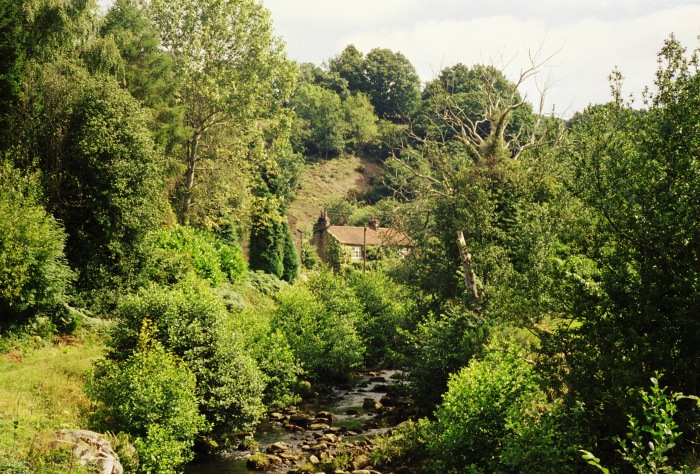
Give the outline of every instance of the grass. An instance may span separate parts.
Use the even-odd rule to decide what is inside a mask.
[[[297,219],[297,229],[310,234],[321,210],[331,200],[347,196],[349,191],[354,190],[365,192],[371,188],[371,181],[381,173],[381,166],[372,161],[368,161],[355,155],[343,154],[335,158],[326,160],[320,159],[306,163],[302,172],[301,181],[301,188],[297,193],[295,200],[290,204],[288,213]]]
[[[87,335],[79,339],[72,337],[58,338],[53,342],[40,347],[27,348],[17,347],[0,356],[0,457],[26,461],[38,439],[59,429],[68,428],[72,429],[85,428],[89,401],[82,390],[86,371],[91,368],[93,361],[102,356],[104,347],[97,336]]]

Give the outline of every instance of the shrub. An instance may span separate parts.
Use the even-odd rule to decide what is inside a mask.
[[[695,396],[686,396],[681,393],[666,394],[666,388],[659,385],[660,374],[650,379],[652,383],[650,392],[639,390],[643,403],[642,409],[644,420],[639,420],[632,415],[628,415],[628,431],[624,439],[618,437],[614,438],[620,446],[620,453],[625,461],[632,465],[635,471],[639,473],[667,473],[678,474],[692,472],[688,466],[681,466],[679,470],[674,468],[667,455],[676,445],[676,441],[682,433],[678,430],[679,426],[673,419],[678,409],[676,404],[678,400],[685,399],[700,400]],[[582,450],[584,459],[602,472],[607,474],[611,471],[600,465],[600,460],[594,457],[592,453]]]
[[[38,186],[33,179],[21,176],[19,171],[0,161],[0,180],[3,184],[0,188],[0,326],[15,323],[24,323],[37,312],[51,315],[54,322],[61,322],[59,317],[65,314],[64,305],[68,288],[73,279],[73,275],[67,264],[64,254],[65,234],[60,226],[40,205],[37,193]]]
[[[209,286],[191,277],[173,287],[163,288],[155,285],[123,300],[117,310],[122,322],[113,331],[110,346],[109,357],[118,361],[128,357],[138,338],[138,329],[146,319],[151,320],[158,329],[156,337],[165,348],[185,360],[197,378],[197,391],[201,408],[217,433],[248,429],[260,419],[264,409],[262,401],[264,386],[264,378],[255,361],[247,352],[242,335],[225,330],[225,322],[229,316],[222,301]]]
[[[379,271],[375,271],[367,273],[352,272],[347,275],[347,281],[356,296],[362,310],[358,313],[357,330],[366,348],[365,358],[366,364],[376,364],[388,357],[390,349],[395,349],[398,335],[398,330],[406,324],[409,303],[411,299],[402,286],[392,281],[386,274]]]
[[[335,238],[329,237],[327,246],[326,247],[326,260],[332,269],[337,272],[341,270],[342,266],[350,263],[350,251]]]
[[[215,235],[208,232],[183,226],[179,226],[172,230],[161,230],[152,237],[152,246],[155,252],[152,265],[153,271],[152,279],[164,283],[172,283],[186,278],[187,273],[191,271],[215,286],[227,281],[234,283],[239,282],[246,276],[246,266],[241,250],[237,247],[229,245]]]
[[[284,333],[294,353],[311,379],[315,380],[344,379],[351,370],[360,366],[364,349],[355,327],[358,315],[359,305],[353,293],[342,281],[329,272],[323,272],[319,275],[312,277],[307,285],[299,284],[281,292],[278,297],[278,306],[274,313],[272,324]]]
[[[457,374],[451,377],[442,403],[435,412],[434,437],[428,441],[428,451],[434,458],[434,472],[447,472],[453,470],[464,472],[499,472],[499,457],[504,441],[509,437],[509,414],[512,407],[538,391],[530,366],[520,354],[520,349],[511,344],[502,344],[490,353],[481,361],[474,360]]]
[[[101,431],[124,432],[131,435],[140,456],[140,472],[174,472],[175,468],[192,459],[191,447],[194,443],[195,435],[208,427],[204,418],[199,412],[196,391],[196,378],[185,364],[166,351],[154,337],[155,329],[148,321],[144,321],[135,352],[124,361],[102,360],[97,362],[86,384],[86,392],[95,404],[90,420],[93,428]]]
[[[464,310],[457,309],[441,316],[428,315],[423,322],[419,324],[413,332],[404,331],[400,332],[405,340],[399,349],[397,356],[400,366],[406,370],[411,395],[424,415],[430,414],[441,399],[442,394],[446,391],[449,377],[467,365],[472,358],[482,356],[484,344],[488,338],[489,326],[475,314]]]
[[[257,308],[253,310],[245,310],[228,324],[229,331],[243,334],[245,344],[264,376],[265,386],[263,402],[269,407],[281,407],[288,406],[298,401],[296,394],[298,390],[298,378],[303,372],[284,334],[278,328],[272,328],[268,317]]]
[[[302,253],[301,262],[304,268],[308,270],[312,270],[318,268],[321,264],[321,260],[318,254],[317,248],[313,245],[306,241],[302,244]]]
[[[298,277],[299,266],[299,260],[291,231],[288,225],[285,225],[284,232],[283,257],[283,266],[284,268],[282,276],[283,281],[292,282]]]

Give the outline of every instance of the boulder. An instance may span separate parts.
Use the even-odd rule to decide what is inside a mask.
[[[322,421],[328,424],[332,424],[335,419],[335,417],[333,413],[326,411],[322,411],[318,413],[317,413],[315,417],[316,420],[321,421]]]
[[[109,441],[101,434],[92,431],[84,430],[70,430],[64,429],[56,432],[52,435],[53,440],[49,442],[49,447],[54,448],[59,448],[68,446],[79,463],[84,466],[92,465],[97,466],[99,474],[123,474],[123,468],[119,460],[118,456],[113,450]]]
[[[246,462],[246,468],[250,470],[257,471],[267,470],[274,466],[282,463],[282,458],[269,454],[262,454],[260,453],[249,457]]]
[[[302,413],[298,412],[290,416],[289,420],[290,424],[306,428],[312,421],[309,415]]]
[[[374,408],[376,403],[378,403],[372,398],[365,398],[363,401],[363,408],[366,409],[372,409]]]
[[[270,454],[278,454],[284,452],[289,451],[290,447],[286,443],[282,442],[275,442],[277,443],[273,443],[268,446],[266,452]]]
[[[312,431],[321,431],[330,429],[330,426],[326,424],[322,423],[314,423],[309,426],[308,429]]]

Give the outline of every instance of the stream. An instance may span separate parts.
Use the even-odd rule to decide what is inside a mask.
[[[334,388],[330,397],[321,402],[302,404],[299,408],[299,413],[315,413],[330,412],[334,419],[331,426],[348,430],[345,439],[352,439],[353,430],[361,431],[355,436],[364,436],[381,434],[388,431],[391,427],[381,427],[379,423],[372,423],[376,415],[371,407],[387,394],[386,387],[397,381],[398,371],[386,370],[359,375],[351,381],[350,388]],[[247,470],[246,461],[251,453],[245,450],[226,449],[208,456],[199,458],[185,468],[185,474],[244,474],[256,471]],[[280,442],[286,443],[294,450],[298,450],[310,434],[321,433],[322,430],[314,430],[312,424],[304,431],[292,432],[284,428],[280,422],[266,421],[259,425],[254,435],[260,452],[264,452],[267,446]],[[285,472],[289,470],[288,466],[281,470],[269,472]],[[278,414],[272,413],[270,419],[274,420]]]

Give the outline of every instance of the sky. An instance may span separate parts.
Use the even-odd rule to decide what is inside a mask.
[[[532,103],[539,103],[539,90],[546,88],[545,105],[547,113],[553,109],[558,116],[568,117],[592,103],[606,103],[610,98],[608,76],[616,66],[625,78],[624,93],[636,97],[635,105],[641,106],[641,92],[645,86],[652,86],[657,63],[657,53],[672,32],[689,51],[700,46],[700,0],[377,0],[263,0],[264,5],[270,10],[276,34],[284,38],[289,59],[318,65],[341,52],[350,43],[366,54],[374,48],[386,48],[403,53],[415,67],[423,83],[436,77],[440,70],[460,62],[468,66],[480,63],[497,65],[513,81],[529,63],[529,53],[539,52],[540,60],[547,59],[539,74],[522,89]]]

